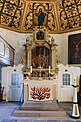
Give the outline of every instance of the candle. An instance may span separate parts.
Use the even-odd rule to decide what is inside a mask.
[[[76,86],[76,77],[74,77],[74,86]]]
[[[32,66],[30,66],[30,71],[32,74]]]
[[[49,74],[50,72],[50,65],[49,67]]]

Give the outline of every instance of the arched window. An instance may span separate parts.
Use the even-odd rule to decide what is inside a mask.
[[[63,74],[62,77],[62,85],[66,85],[66,86],[70,85],[70,74],[66,73],[68,74]]]

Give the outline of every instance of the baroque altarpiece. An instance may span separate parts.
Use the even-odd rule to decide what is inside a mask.
[[[55,43],[54,38],[49,35],[47,29],[45,27],[41,26],[42,27],[36,27],[33,31],[33,32],[30,37],[27,37],[26,42],[23,46],[24,46],[23,54],[21,60],[21,62],[24,66],[23,70],[31,71],[30,70],[31,68],[30,67],[32,66],[32,70],[31,77],[36,77],[34,78],[40,77],[45,78],[49,76],[49,72],[52,71],[53,71],[57,73],[58,68],[57,67],[57,66],[59,62],[58,52],[57,48],[57,44]],[[29,38],[33,37],[32,38],[32,39]]]

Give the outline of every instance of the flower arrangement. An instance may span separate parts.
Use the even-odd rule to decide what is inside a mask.
[[[23,72],[24,76],[24,77],[29,76],[30,76],[31,73],[29,71],[25,71]]]
[[[50,72],[49,76],[52,77],[54,77],[55,73],[56,72]]]

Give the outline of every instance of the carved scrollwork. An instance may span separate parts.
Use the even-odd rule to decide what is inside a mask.
[[[57,3],[57,6],[60,20],[60,24],[61,30],[70,29],[77,27],[80,27],[81,25],[81,0],[62,0],[61,2]]]
[[[18,29],[20,28],[20,25],[22,17],[23,12],[25,5],[25,1],[23,0],[4,0],[6,1],[1,0],[0,3],[1,6],[0,7],[1,18],[0,23],[3,25],[7,25],[5,26],[12,27]]]
[[[38,18],[39,14],[38,14],[41,8],[42,13],[42,17],[45,17],[41,20],[44,22],[40,23],[42,26],[46,26],[48,29],[48,30],[52,31],[57,30],[56,22],[55,18],[54,7],[52,3],[51,4],[49,3],[29,3],[28,6],[28,8],[25,21],[24,26],[24,30],[32,30],[34,26],[39,26],[38,21],[39,21]]]

